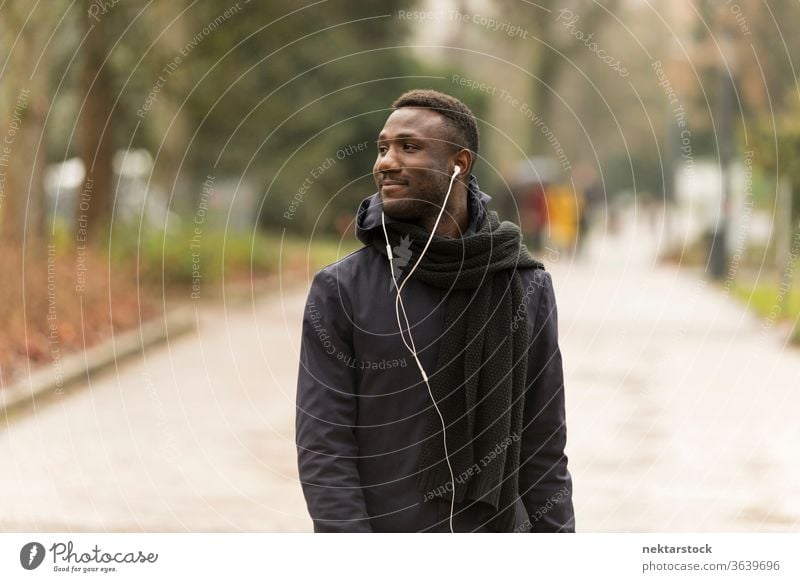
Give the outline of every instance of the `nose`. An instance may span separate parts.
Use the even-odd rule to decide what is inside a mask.
[[[399,165],[394,153],[394,148],[389,147],[386,152],[382,155],[379,154],[374,167],[375,173],[387,173],[399,170]]]

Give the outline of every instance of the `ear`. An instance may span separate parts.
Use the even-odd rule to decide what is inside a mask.
[[[468,149],[465,148],[458,151],[453,159],[454,165],[459,165],[462,169],[458,177],[463,179],[470,175],[474,161],[474,154]]]

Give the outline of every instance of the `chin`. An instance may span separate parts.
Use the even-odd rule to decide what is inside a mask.
[[[384,213],[394,219],[410,221],[419,219],[422,213],[419,207],[419,202],[415,200],[405,199],[395,199],[382,197],[382,204]]]

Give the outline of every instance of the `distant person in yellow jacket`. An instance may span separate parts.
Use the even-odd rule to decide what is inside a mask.
[[[583,205],[582,196],[564,185],[550,185],[547,190],[547,208],[549,217],[550,233],[550,241],[557,249],[570,251],[575,247],[579,221]]]

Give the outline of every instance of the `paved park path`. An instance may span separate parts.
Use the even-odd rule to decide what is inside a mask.
[[[4,477],[0,481],[0,531],[311,531],[311,524],[298,482],[294,448],[294,387],[297,369],[298,323],[305,299],[303,290],[297,288],[281,297],[280,292],[252,303],[227,307],[197,304],[198,330],[148,350],[144,358],[130,360],[41,409],[14,420],[10,429],[0,431],[0,460]]]
[[[656,238],[634,228],[619,236],[600,236],[581,258],[562,256],[551,265],[559,304],[561,341],[566,373],[570,464],[574,479],[577,522],[580,531],[800,531],[800,351],[784,346],[783,338],[714,287],[691,275],[654,262]],[[14,418],[9,427],[0,428],[0,500],[0,531],[311,531],[298,481],[293,440],[294,398],[300,320],[306,289],[297,287],[277,291],[251,305],[197,305],[198,329],[124,363],[37,410]]]
[[[642,222],[619,236],[599,236],[580,260],[561,259],[552,267],[558,300],[567,389],[568,447],[574,479],[577,526],[583,531],[800,531],[800,350],[785,345],[785,335],[771,329],[720,288],[683,269],[655,263],[661,229]]]

